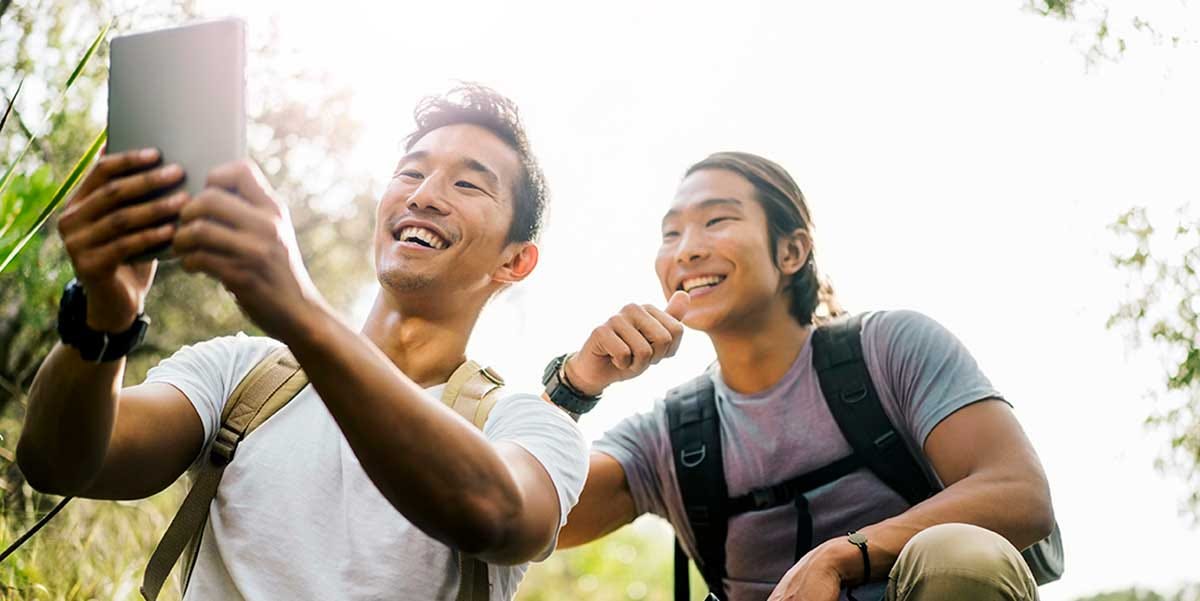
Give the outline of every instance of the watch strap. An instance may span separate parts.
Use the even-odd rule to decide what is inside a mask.
[[[577,390],[569,381],[565,372],[565,364],[572,354],[565,354],[554,358],[548,365],[542,379],[547,397],[557,406],[574,415],[581,415],[592,410],[600,400],[600,396],[589,396]]]

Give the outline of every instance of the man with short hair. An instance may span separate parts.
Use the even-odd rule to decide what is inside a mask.
[[[302,266],[286,207],[248,161],[222,165],[208,174],[206,190],[191,199],[184,192],[138,203],[184,177],[177,165],[156,166],[160,157],[152,150],[102,157],[72,198],[58,225],[77,275],[72,310],[91,332],[106,333],[107,348],[86,350],[59,343],[44,363],[33,385],[17,459],[31,484],[44,492],[121,500],[152,495],[172,483],[213,445],[226,401],[247,372],[284,343],[312,383],[242,443],[220,482],[186,593],[186,599],[452,599],[459,590],[459,553],[488,561],[489,599],[511,599],[530,561],[548,556],[587,475],[586,444],[568,415],[534,395],[512,393],[498,400],[481,431],[437,400],[448,378],[464,361],[468,338],[484,305],[500,290],[527,277],[538,261],[537,236],[546,199],[545,186],[512,101],[481,86],[465,86],[416,107],[417,126],[378,205],[374,247],[380,289],[361,333],[352,330],[326,305]],[[249,317],[271,337],[224,336],[184,348],[151,370],[143,384],[122,389],[127,332],[137,327],[156,265],[126,260],[169,240],[186,270],[208,274],[222,282]]]

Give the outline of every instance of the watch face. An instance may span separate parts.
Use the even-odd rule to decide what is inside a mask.
[[[554,357],[546,367],[543,374],[542,382],[544,385],[548,384],[559,368],[562,357]]]
[[[861,545],[867,543],[867,538],[863,533],[855,532],[848,535],[848,539],[850,543],[857,545]]]

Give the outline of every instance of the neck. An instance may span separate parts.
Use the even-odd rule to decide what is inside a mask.
[[[446,382],[455,369],[465,361],[465,352],[469,337],[483,306],[455,303],[457,309],[449,315],[439,312],[433,314],[405,309],[386,289],[381,289],[362,328],[362,334],[372,341],[406,375],[421,387],[426,388]]]
[[[811,331],[811,326],[803,326],[791,315],[786,306],[775,303],[774,309],[759,314],[762,318],[749,323],[745,321],[736,329],[710,331],[709,336],[715,349],[723,380],[732,390],[741,394],[754,394],[764,391],[779,382],[793,365]]]

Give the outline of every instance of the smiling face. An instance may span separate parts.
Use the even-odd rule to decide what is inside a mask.
[[[472,124],[455,124],[434,129],[416,141],[399,163],[377,209],[375,252],[378,279],[385,289],[400,295],[414,292],[441,297],[441,292],[490,295],[505,283],[494,276],[521,246],[532,243],[508,243],[507,235],[513,218],[513,192],[522,167],[517,152],[489,130]]]
[[[686,177],[681,183],[671,207],[662,221],[662,240],[655,266],[665,297],[677,290],[686,290],[691,297],[690,307],[683,321],[689,326],[705,332],[751,327],[759,321],[755,316],[787,312],[790,301],[782,281],[802,266],[809,249],[792,238],[778,241],[773,247],[769,240],[766,214],[756,198],[754,186],[741,175],[722,169],[701,169]]]

